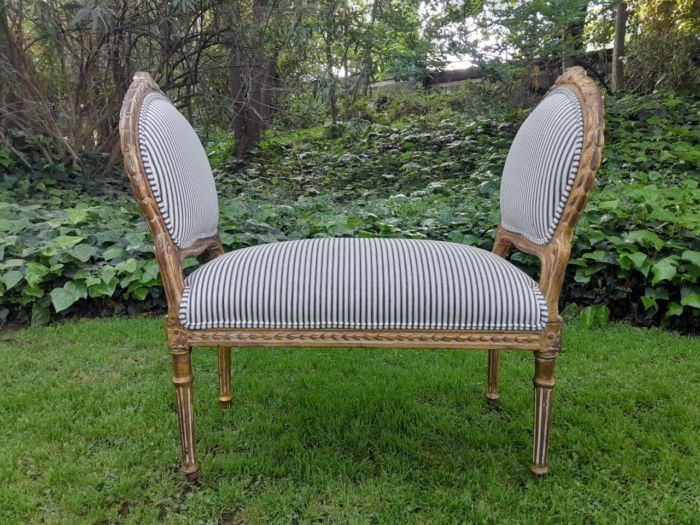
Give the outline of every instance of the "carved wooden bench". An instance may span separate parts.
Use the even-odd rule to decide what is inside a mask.
[[[603,103],[598,88],[581,67],[568,69],[521,126],[508,155],[501,184],[501,219],[492,253],[461,244],[422,240],[337,238],[279,242],[225,253],[217,233],[218,203],[214,181],[205,152],[193,129],[146,73],[137,73],[126,95],[121,112],[120,133],[126,171],[154,238],[155,250],[169,307],[166,321],[167,341],[173,360],[184,474],[191,481],[200,473],[195,453],[191,352],[194,346],[218,347],[221,404],[231,403],[230,381],[231,347],[254,346],[440,348],[488,350],[488,400],[498,401],[499,352],[508,348],[535,352],[533,457],[531,471],[537,475],[546,475],[555,362],[561,347],[562,324],[558,303],[574,229],[592,189],[601,160],[604,138]],[[541,273],[538,284],[505,258],[512,247],[540,257]],[[207,252],[211,260],[183,278],[183,259]]]

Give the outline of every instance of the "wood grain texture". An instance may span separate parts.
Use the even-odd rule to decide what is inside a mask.
[[[558,225],[549,244],[539,245],[499,225],[493,252],[506,258],[512,247],[537,256],[541,264],[539,284],[547,302],[549,321],[543,330],[530,332],[498,331],[410,330],[308,330],[224,329],[186,330],[179,321],[179,307],[184,288],[182,261],[205,253],[212,259],[225,253],[218,235],[199,240],[186,249],[179,248],[170,237],[147,178],[139,151],[138,136],[138,119],[145,95],[162,92],[147,73],[137,73],[125,97],[120,116],[120,136],[125,168],[136,198],[153,236],[156,255],[168,303],[166,322],[167,343],[177,360],[176,367],[181,366],[183,350],[196,346],[217,346],[223,348],[242,346],[288,346],[485,349],[490,351],[489,378],[489,395],[497,397],[499,351],[507,349],[536,351],[535,394],[535,425],[533,471],[538,474],[546,473],[554,363],[561,346],[561,318],[559,314],[559,300],[575,227],[587,202],[595,181],[595,174],[601,162],[604,143],[603,101],[596,85],[579,66],[566,70],[551,89],[566,87],[575,93],[583,109],[584,133],[580,166]],[[181,429],[183,444],[183,467],[188,478],[194,475],[194,425],[192,416],[192,432]],[[178,396],[179,418],[191,415],[191,405],[182,410]],[[189,388],[188,398],[191,404],[191,386],[183,384],[175,389]]]

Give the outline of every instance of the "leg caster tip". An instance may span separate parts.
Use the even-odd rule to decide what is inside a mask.
[[[232,401],[232,396],[228,395],[223,395],[219,397],[220,406],[225,407],[229,407]]]
[[[487,402],[492,405],[497,405],[499,404],[500,396],[498,393],[487,393],[486,396]]]
[[[543,465],[533,464],[529,467],[531,472],[535,477],[539,477],[544,476],[549,474],[549,469],[547,465]]]
[[[198,480],[199,476],[200,468],[199,470],[199,465],[196,465],[192,467],[187,467],[183,468],[183,473],[185,477],[188,482],[194,482]]]

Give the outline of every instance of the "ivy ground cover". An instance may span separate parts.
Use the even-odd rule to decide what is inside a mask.
[[[243,162],[231,159],[231,139],[208,140],[208,150],[217,176],[221,206],[221,235],[227,250],[272,241],[320,236],[388,236],[450,240],[490,249],[499,219],[498,192],[503,164],[514,135],[527,112],[491,104],[470,105],[464,101],[479,100],[477,94],[467,91],[455,94],[405,97],[384,111],[377,110],[332,130],[321,126],[303,131],[270,132],[259,149]],[[595,305],[587,314],[590,319],[626,319],[635,323],[697,331],[700,311],[700,101],[666,92],[645,96],[607,97],[605,160],[592,199],[578,229],[564,291],[564,301],[572,309]],[[120,170],[96,176],[59,162],[29,170],[6,150],[0,150],[0,321],[42,324],[66,316],[96,316],[163,308],[164,300],[150,238]],[[536,276],[536,261],[516,254],[513,261]]]

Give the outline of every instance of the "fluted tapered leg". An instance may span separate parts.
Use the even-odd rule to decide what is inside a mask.
[[[548,461],[549,435],[550,436],[553,389],[555,384],[554,373],[556,358],[559,352],[553,351],[540,351],[535,353],[534,403],[533,460],[530,471],[537,476],[545,475],[549,472]]]
[[[499,379],[500,357],[500,350],[489,350],[488,357],[488,388],[486,397],[488,401],[495,404],[498,403],[499,397]]]
[[[199,467],[196,460],[195,445],[193,394],[193,378],[191,360],[191,348],[171,348],[170,350],[173,361],[174,373],[173,378],[176,394],[178,416],[182,449],[183,473],[188,481],[195,481],[199,474]]]
[[[228,407],[230,404],[232,399],[231,392],[231,347],[219,347],[218,350],[219,376],[219,381],[220,391],[219,400],[222,406]]]

